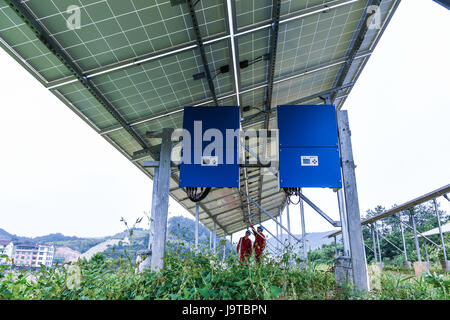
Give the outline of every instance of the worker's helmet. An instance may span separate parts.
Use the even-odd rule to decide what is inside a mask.
[[[260,225],[260,227],[259,225],[257,229],[261,229],[259,230],[264,231],[264,229],[262,225]]]
[[[249,231],[247,228],[246,233],[251,234],[250,229]]]

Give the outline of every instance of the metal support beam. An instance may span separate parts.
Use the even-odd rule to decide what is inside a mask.
[[[239,190],[241,193],[255,205],[264,213],[273,221],[278,225],[280,226],[280,228],[284,230],[293,237],[296,241],[300,242],[301,240],[287,230],[283,225],[278,222],[276,218],[275,218],[268,212],[262,207],[258,204],[248,195],[241,190]]]
[[[307,257],[306,240],[306,228],[304,214],[304,208],[303,201],[304,197],[301,193],[302,190],[300,188],[300,194],[299,205],[301,221],[302,235],[302,236],[303,256],[306,262]]]
[[[410,210],[410,216],[413,227],[414,238],[415,242],[417,256],[418,262],[422,262],[420,248],[418,240],[417,233],[416,224],[414,216],[414,210],[412,207]]]
[[[443,233],[442,232],[440,215],[438,209],[436,198],[434,198],[433,201],[434,206],[436,215],[437,216],[439,232],[442,246],[444,261],[447,261],[447,257],[445,245]]]
[[[404,233],[403,225],[401,221],[401,216],[399,216],[400,222],[401,233],[402,237],[402,241],[404,250],[403,251],[404,253],[405,263],[408,262],[408,259],[406,245]]]
[[[335,227],[340,227],[341,225],[339,221],[335,221],[332,219],[323,211],[318,207],[302,193],[300,193],[300,201],[304,201],[303,200],[317,212],[326,220],[332,225]]]
[[[215,255],[216,251],[216,237],[217,239],[216,232],[216,221],[214,221],[213,234],[213,252]]]
[[[160,156],[160,163],[157,187],[157,196],[151,201],[155,201],[154,232],[154,237],[152,247],[151,270],[158,271],[163,268],[164,264],[163,258],[165,254],[166,238],[169,198],[170,181],[171,171],[170,165],[172,145],[171,136],[173,129],[169,128],[165,128],[163,131]]]
[[[378,229],[376,224],[375,222],[375,226],[374,224],[376,238],[378,249],[379,262],[381,263],[383,262],[381,252],[380,242],[379,238],[379,234]]]
[[[428,264],[430,263],[429,254],[428,255],[427,245],[426,241],[424,241],[424,245],[426,257]]]
[[[287,219],[288,229],[289,233],[291,232],[290,223],[289,204],[287,202],[286,207]],[[290,234],[289,234],[288,238],[288,243],[290,247],[292,243],[292,238]]]
[[[198,250],[199,234],[199,204],[197,201],[196,205],[196,209],[195,224],[195,249]]]
[[[335,253],[335,257],[339,256],[338,255],[337,248],[337,240],[335,235],[334,239],[334,243]]]
[[[201,35],[201,33],[197,19],[195,10],[194,5],[192,0],[186,0],[190,11],[191,20],[196,37],[197,45],[200,52],[201,59],[203,64],[210,91],[215,105],[219,105],[215,91],[214,85],[208,63],[204,46]]]
[[[339,86],[343,84],[353,62],[355,57],[361,46],[365,38],[366,34],[369,29],[369,24],[366,20],[369,13],[367,9],[373,4],[379,5],[381,0],[369,0],[365,9],[362,13],[362,17],[359,23],[356,36],[353,39],[347,51],[346,57],[346,61],[339,71],[333,86]],[[333,103],[335,98],[337,93],[332,93],[331,99]]]
[[[360,220],[360,213],[357,188],[356,183],[355,168],[353,156],[349,123],[347,111],[337,111],[337,117],[341,158],[343,177],[344,193],[347,216],[347,220],[349,235],[350,252],[351,256],[353,283],[358,289],[368,291],[368,281],[367,268],[364,245]]]
[[[387,238],[382,235],[383,234],[378,233],[378,234],[381,238],[382,239],[386,240],[387,244],[388,243],[402,253],[403,253],[403,250],[398,247]]]
[[[279,220],[281,226],[282,224],[282,210],[280,207],[279,212]],[[280,239],[281,239],[284,244],[285,242],[283,238],[283,231],[284,230],[280,229]]]
[[[373,251],[375,259],[376,264],[378,261],[377,246],[376,244],[375,229],[373,224],[371,228],[372,237],[373,247]]]

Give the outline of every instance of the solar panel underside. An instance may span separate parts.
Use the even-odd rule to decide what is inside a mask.
[[[398,5],[399,0],[281,0],[278,36],[275,46],[271,46],[274,1],[270,0],[200,0],[194,4],[198,25],[219,106],[241,104],[242,127],[256,129],[264,128],[265,113],[261,112],[265,105],[270,78],[270,52],[277,53],[273,70],[273,89],[270,107],[273,111],[277,105],[304,102],[322,104],[319,93],[333,93],[334,103],[340,109],[351,90],[351,85],[358,77]],[[207,79],[193,80],[193,75],[205,71],[188,5],[184,3],[173,6],[169,0],[30,0],[21,2],[37,22],[67,56],[82,72],[136,134],[144,139],[146,131],[153,131],[168,127],[178,128],[182,126],[183,107],[191,105],[215,105]],[[154,169],[142,167],[142,162],[157,157],[159,140],[145,139],[152,147],[150,152],[142,150],[142,146],[74,74],[72,70],[51,51],[12,7],[9,0],[0,0],[0,45],[39,81],[146,174],[152,178]],[[200,205],[200,221],[211,230],[216,220],[218,236],[229,234],[246,228],[245,218],[250,214],[255,222],[265,221],[269,218],[235,189],[214,189]],[[278,189],[277,175],[271,174],[260,175],[264,170],[256,168],[241,169],[241,188],[275,217],[285,204],[285,197]],[[194,215],[196,205],[188,200],[185,191],[178,187],[179,172],[174,167],[171,182],[171,196]],[[68,28],[68,21],[73,12],[68,10],[73,4],[79,8],[81,23],[78,29]],[[379,3],[379,26],[375,28],[364,28],[373,13],[370,6]],[[275,128],[275,113],[271,113],[268,128]],[[249,60],[249,67],[239,69],[239,61]],[[230,65],[230,72],[218,73],[219,67]],[[253,155],[245,151],[244,156],[254,160]],[[174,158],[181,147],[175,144]],[[328,91],[343,85],[342,90]],[[232,15],[228,17],[228,4]],[[236,49],[233,57],[232,43]]]

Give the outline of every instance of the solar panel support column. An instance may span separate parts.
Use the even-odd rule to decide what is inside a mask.
[[[173,130],[172,128],[164,128],[162,132],[162,139],[160,155],[160,162],[156,196],[151,200],[155,202],[154,219],[154,234],[152,246],[152,251],[151,270],[158,271],[163,268],[164,264],[163,260],[165,252],[167,225],[169,198],[171,170],[171,156],[172,144],[171,137]]]
[[[439,232],[441,240],[443,253],[444,262],[446,263],[447,261],[447,257],[445,245],[444,239],[441,226],[441,222],[440,215],[438,210],[436,198],[434,198],[433,201],[435,212],[437,217]],[[444,269],[446,269],[445,267]]]
[[[303,252],[303,256],[305,261],[307,260],[306,241],[306,230],[304,214],[304,208],[302,196],[301,194],[300,196],[299,202],[300,214],[301,219],[302,235],[302,240]],[[301,193],[302,191],[300,188],[300,195]]]
[[[410,216],[413,227],[413,231],[415,243],[417,256],[417,261],[420,262],[422,261],[421,257],[420,248],[418,240],[417,233],[416,224],[414,214],[414,209],[412,208],[410,208]]]
[[[402,238],[403,247],[404,251],[404,258],[405,256],[404,266],[409,268],[410,266],[410,261],[409,263],[407,254],[405,238],[404,233],[403,225],[400,221],[400,226]],[[399,218],[401,222],[401,214],[399,217]]]
[[[281,227],[282,224],[282,210],[280,207],[279,212],[279,221]],[[283,238],[283,231],[280,227],[280,238],[284,245],[285,240],[284,242]]]
[[[347,110],[337,111],[337,117],[342,167],[345,203],[347,215],[347,223],[348,227],[350,251],[352,268],[352,279],[355,286],[361,290],[367,291],[369,287],[368,283],[367,266],[365,251],[362,233],[360,212],[358,199],[358,195],[356,183],[355,168],[352,149],[351,136]]]
[[[377,244],[378,254],[380,266],[381,266],[383,262],[382,260],[381,249],[380,244],[379,235],[376,223],[374,225],[376,238]]]
[[[425,240],[424,242],[424,247],[425,249],[426,259],[429,266],[430,261],[429,258],[429,256],[427,248],[427,244]]]
[[[215,255],[216,252],[216,221],[214,221],[213,234],[213,251]]]
[[[196,206],[196,212],[195,229],[195,250],[198,250],[198,246],[199,230],[199,204],[197,201]]]
[[[334,237],[334,241],[335,255],[335,259],[338,255],[337,248],[337,240],[335,235]]]
[[[372,224],[371,230],[373,246],[373,250],[375,262],[376,264],[378,261],[377,248],[376,243],[375,230],[373,225]]]
[[[287,202],[286,207],[287,217],[287,221],[289,233],[291,232],[290,225],[290,220],[289,209],[289,205]],[[290,234],[289,235],[288,240],[289,246],[291,246],[292,240],[292,238]]]
[[[277,222],[276,227],[276,238],[279,239],[279,232],[278,221],[275,222]],[[277,241],[277,249],[279,249],[279,244]]]

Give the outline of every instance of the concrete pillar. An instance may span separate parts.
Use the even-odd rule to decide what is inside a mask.
[[[158,271],[163,268],[164,264],[163,260],[165,252],[167,225],[170,185],[171,169],[171,154],[172,146],[171,135],[174,129],[164,128],[162,134],[162,139],[160,155],[157,195],[152,201],[155,201],[154,230],[152,249],[151,270]]]
[[[154,228],[155,208],[155,206],[157,202],[152,199],[156,199],[158,192],[157,194],[159,175],[159,167],[155,167],[154,170],[153,183],[152,194],[151,215],[150,223],[149,238],[148,249],[151,249],[152,241],[153,243]]]
[[[352,281],[352,265],[351,260],[349,257],[343,256],[339,256],[334,259],[335,265],[335,279],[338,284],[344,284]]]
[[[301,222],[302,228],[302,239],[303,253],[303,257],[305,261],[307,261],[307,257],[306,238],[306,230],[304,214],[304,207],[303,200],[300,195],[299,203],[300,211]],[[300,194],[302,190],[300,188]]]
[[[350,256],[349,245],[348,227],[345,209],[344,197],[343,194],[343,188],[342,188],[337,191],[338,205],[341,224],[342,237],[344,256]]]
[[[153,239],[155,230],[155,225],[154,221],[155,217],[155,206],[157,202],[153,200],[156,199],[158,190],[159,171],[159,167],[155,167],[154,170],[152,190],[152,198],[150,218],[149,233],[148,249],[148,253],[150,253],[152,248]],[[143,271],[149,267],[151,267],[151,261],[152,257],[151,254],[150,254],[146,256],[146,258],[139,265],[139,271]]]
[[[339,139],[343,178],[345,205],[346,208],[350,250],[352,266],[352,276],[354,285],[361,290],[367,291],[369,287],[364,244],[362,235],[360,211],[359,206],[355,172],[355,166],[353,158],[351,139],[351,134],[349,126],[348,115],[347,110],[337,111],[337,116]]]
[[[199,236],[199,204],[197,201],[196,205],[196,209],[195,226],[195,250],[198,250]]]

